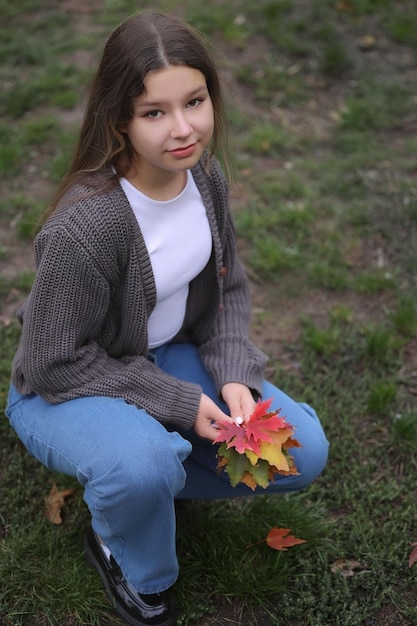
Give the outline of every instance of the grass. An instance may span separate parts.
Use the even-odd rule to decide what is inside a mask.
[[[413,1],[369,0],[336,3],[332,0],[233,0],[203,5],[187,0],[165,0],[151,5],[186,17],[216,43],[224,74],[233,77],[228,105],[237,182],[232,194],[239,243],[254,289],[254,337],[269,355],[268,376],[291,394],[317,408],[331,444],[329,462],[321,478],[304,492],[277,498],[261,497],[223,502],[190,502],[178,509],[178,553],[182,571],[174,592],[181,611],[180,626],[236,625],[247,626],[362,626],[396,624],[403,626],[417,622],[416,568],[407,567],[412,542],[417,540],[417,507],[415,499],[417,472],[416,354],[417,338],[416,139],[409,130],[415,122],[416,87],[412,71],[416,52],[416,15]],[[36,232],[39,215],[66,167],[75,137],[79,109],[94,59],[106,35],[126,16],[152,3],[122,0],[96,2],[83,15],[55,8],[51,3],[22,0],[19,5],[0,0],[0,61],[0,178],[1,182],[0,229],[5,234],[0,247],[0,404],[5,407],[11,361],[20,332],[10,313],[30,289],[34,273],[17,261]],[[2,626],[110,626],[118,623],[110,611],[97,574],[86,567],[82,554],[82,533],[89,520],[80,487],[65,476],[49,472],[27,455],[4,417],[0,421],[0,622]],[[52,526],[43,515],[44,500],[55,481],[59,488],[74,487],[76,492],[66,500],[63,526]],[[272,526],[287,527],[307,542],[286,552],[273,551],[262,541]],[[366,35],[368,48],[358,45]]]

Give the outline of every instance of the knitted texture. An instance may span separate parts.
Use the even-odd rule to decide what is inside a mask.
[[[147,321],[156,301],[156,291],[150,259],[139,227],[123,190],[119,185],[107,192],[92,194],[80,187],[72,190],[64,205],[51,216],[35,240],[35,260],[37,272],[30,296],[17,314],[23,328],[21,339],[12,367],[12,381],[21,394],[37,393],[51,404],[85,396],[103,396],[118,397],[143,409],[163,423],[170,422],[183,429],[192,427],[198,411],[202,391],[200,387],[165,374],[148,359]],[[248,338],[250,308],[246,277],[236,254],[235,234],[228,203],[227,185],[218,163],[214,161],[208,174],[200,163],[191,170],[206,209],[213,240],[213,255],[204,270],[191,282],[183,328],[176,340],[195,342],[219,393],[222,385],[228,382],[240,382],[260,393],[266,357],[252,345]]]

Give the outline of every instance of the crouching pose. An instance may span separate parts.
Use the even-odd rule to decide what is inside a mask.
[[[240,417],[247,421],[258,398],[273,399],[272,409],[281,409],[301,445],[293,454],[299,474],[277,478],[264,493],[279,494],[304,488],[322,471],[327,459],[327,442],[316,413],[310,406],[298,403],[264,379],[265,356],[248,340],[249,306],[247,281],[237,255],[234,229],[228,203],[227,185],[215,155],[224,155],[224,115],[218,71],[196,31],[179,20],[159,14],[143,13],[126,20],[110,35],[94,80],[72,165],[46,215],[35,243],[36,275],[31,293],[18,315],[23,330],[14,362],[7,413],[13,428],[32,456],[53,470],[78,478],[92,519],[85,540],[87,559],[98,570],[116,612],[131,626],[171,626],[177,622],[169,591],[179,576],[175,542],[175,500],[225,498],[253,494],[243,483],[232,488],[227,475],[216,473],[216,422]]]

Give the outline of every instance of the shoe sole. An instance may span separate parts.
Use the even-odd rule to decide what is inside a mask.
[[[134,618],[126,612],[122,606],[117,601],[112,592],[105,575],[102,571],[99,563],[95,556],[94,556],[86,538],[84,540],[84,549],[86,562],[89,567],[96,570],[102,580],[104,587],[106,596],[116,613],[130,626],[175,626],[177,623],[176,618],[174,621],[170,620],[162,622],[156,623],[154,625],[145,623]]]

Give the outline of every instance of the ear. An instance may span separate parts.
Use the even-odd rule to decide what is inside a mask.
[[[126,123],[119,125],[117,128],[118,131],[124,134],[128,133],[127,132],[127,126],[129,126]]]

